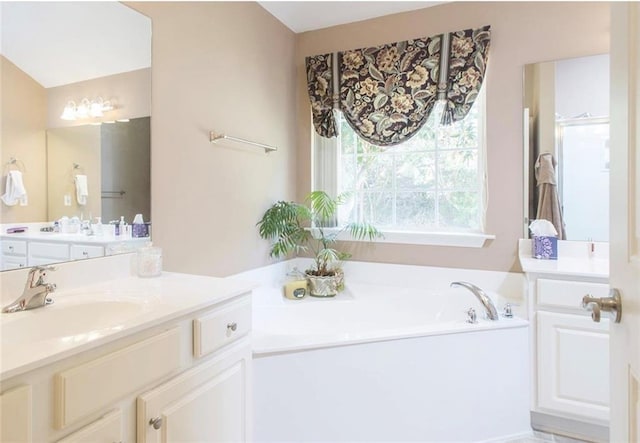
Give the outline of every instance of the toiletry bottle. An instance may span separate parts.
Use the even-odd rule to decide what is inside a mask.
[[[103,229],[101,219],[101,217],[95,217],[96,222],[95,223],[92,227],[93,231],[96,236],[102,236],[103,234]]]
[[[120,220],[118,227],[118,234],[120,237],[124,237],[125,235],[125,225],[124,216],[122,216],[121,215]]]

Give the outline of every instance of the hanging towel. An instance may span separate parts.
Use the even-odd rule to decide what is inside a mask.
[[[87,175],[75,175],[75,181],[77,201],[78,205],[86,205],[88,196],[88,192]]]
[[[557,164],[555,159],[551,153],[544,153],[539,155],[535,164],[535,173],[538,189],[538,203],[536,219],[542,219],[547,220],[553,224],[558,233],[558,239],[562,240],[566,239],[566,235],[562,213],[557,192],[555,168]]]
[[[12,170],[8,172],[7,177],[5,190],[5,194],[0,197],[5,204],[12,207],[18,203],[22,206],[27,206],[27,193],[23,183],[22,172],[17,170]]]

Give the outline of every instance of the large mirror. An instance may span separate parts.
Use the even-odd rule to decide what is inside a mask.
[[[92,229],[98,220],[105,224],[122,219],[130,225],[136,214],[142,214],[145,222],[150,222],[151,19],[118,2],[0,2],[1,42],[0,61],[1,71],[1,158],[3,169],[0,184],[0,194],[8,198],[0,200],[0,242],[33,241],[69,244],[68,256],[51,257],[51,263],[74,258],[72,246],[77,244],[98,245],[104,255],[132,249],[122,245],[131,240],[131,245],[142,244],[141,239],[129,239],[125,236],[109,237],[110,229]],[[24,258],[3,254],[2,270],[46,262],[46,257],[32,257],[28,248]],[[61,219],[65,220],[65,232],[45,232]],[[66,225],[66,219],[75,221],[74,217],[88,222],[89,227]],[[26,227],[28,232],[21,234],[8,234],[7,229]],[[26,198],[10,198],[22,189]]]
[[[547,213],[547,199],[540,199],[542,180],[537,180],[546,164],[554,166],[556,192],[563,223],[565,240],[608,242],[609,225],[609,54],[591,56],[525,65],[524,73],[525,195],[525,236],[529,221],[540,217],[540,213]]]

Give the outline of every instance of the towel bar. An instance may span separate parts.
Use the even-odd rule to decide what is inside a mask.
[[[272,146],[243,139],[230,136],[223,134],[219,134],[212,131],[209,133],[210,137],[210,142],[213,143],[217,142],[219,140],[224,139],[237,142],[246,144],[262,148],[267,153],[274,151],[277,151],[277,147]]]

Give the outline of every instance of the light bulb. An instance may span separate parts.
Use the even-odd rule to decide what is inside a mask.
[[[91,105],[88,99],[84,98],[77,107],[76,110],[76,116],[79,118],[87,118],[89,114],[90,107]]]
[[[92,117],[102,117],[103,115],[103,105],[102,98],[100,97],[94,101],[91,102],[89,110],[89,115]]]
[[[73,121],[71,120],[76,120],[76,107],[75,102],[71,101],[69,101],[63,110],[63,112],[60,117],[61,119],[66,120]]]

